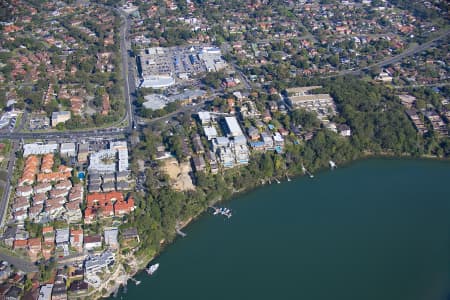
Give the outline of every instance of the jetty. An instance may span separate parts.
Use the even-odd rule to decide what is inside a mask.
[[[186,237],[187,235],[187,234],[183,232],[178,228],[176,228],[176,233],[182,237]]]
[[[286,172],[285,176],[286,174],[286,178],[289,183],[291,180]]]
[[[308,175],[310,178],[314,178],[314,175],[311,173],[305,168],[303,164],[302,165],[302,169],[303,173]]]
[[[142,282],[135,279],[136,278],[131,277],[130,280],[135,282],[136,285],[138,285]]]
[[[273,179],[278,183],[276,184],[278,184],[282,183],[276,178]]]

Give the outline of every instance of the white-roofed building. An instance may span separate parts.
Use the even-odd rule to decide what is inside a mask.
[[[110,174],[116,172],[116,171],[121,172],[127,171],[129,169],[127,141],[116,141],[110,143],[109,148],[111,149],[104,149],[90,155],[89,159],[90,165],[89,163],[88,171],[95,173],[106,174]]]
[[[151,88],[160,89],[166,88],[175,84],[175,80],[172,76],[168,75],[156,75],[150,76],[150,75],[144,77],[142,83],[141,82],[141,87],[147,88]]]
[[[248,145],[243,144],[239,145],[235,145],[234,150],[237,164],[248,164],[249,160],[249,150],[247,146]]]
[[[118,153],[118,159],[119,157],[118,166],[118,171],[120,172],[127,171],[129,166],[128,157],[128,150],[119,150]]]
[[[243,135],[243,133],[241,127],[240,127],[236,118],[237,117],[225,117],[225,120],[227,125],[228,131],[230,136],[234,137],[238,136]]]
[[[127,142],[125,141],[113,141],[115,142],[110,142],[109,148],[112,150],[127,150]]]
[[[89,160],[90,163],[88,168],[89,172],[97,172],[101,174],[112,173],[114,173],[116,169],[116,165],[115,161],[116,157],[116,150],[105,149],[95,153],[91,154]]]
[[[146,100],[143,104],[144,107],[148,109],[156,110],[164,108],[168,103],[172,102],[172,100],[163,95],[159,94],[152,94],[144,96],[145,101]]]
[[[47,144],[33,143],[31,144],[24,144],[23,147],[24,153],[23,151],[23,156],[26,157],[30,155],[39,155],[57,152],[58,150],[58,144]]]
[[[238,135],[240,136],[235,136],[234,139],[234,144],[237,145],[246,145],[247,143],[247,138],[243,135]]]
[[[109,250],[106,251],[99,255],[90,255],[85,262],[85,272],[88,273],[95,273],[102,270],[103,269],[114,264],[115,258],[114,253],[113,253]]]
[[[225,168],[232,168],[234,165],[235,157],[233,151],[229,148],[220,148],[219,152],[220,160],[222,164]]]
[[[204,111],[200,111],[199,113],[198,111],[198,116],[202,124],[202,125],[206,125],[210,124],[211,120],[211,114],[208,112]]]
[[[61,155],[65,156],[74,157],[76,156],[76,148],[75,143],[62,143],[60,147],[60,151]]]
[[[39,293],[38,300],[51,300],[53,287],[53,284],[47,284],[40,287]]]
[[[230,142],[228,138],[226,137],[220,136],[222,137],[218,137],[212,140],[213,150],[216,151],[217,151],[217,149],[224,147],[228,147]]]
[[[63,123],[67,121],[71,118],[71,114],[70,111],[59,111],[57,112],[53,112],[52,115],[52,127],[56,127],[59,123]]]
[[[118,228],[109,228],[104,230],[104,238],[105,244],[113,248],[117,248],[119,244],[118,243]]]
[[[57,229],[56,232],[56,236],[55,240],[57,245],[60,244],[67,244],[69,243],[69,239],[70,235],[69,228],[66,228],[62,229]]]
[[[209,141],[217,137],[217,130],[212,126],[204,126],[203,128],[205,135]]]

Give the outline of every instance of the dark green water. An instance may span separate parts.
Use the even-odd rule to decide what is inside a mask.
[[[164,299],[306,299],[411,300],[448,299],[450,287],[450,245],[449,240],[450,218],[450,163],[434,161],[394,160],[368,160],[319,174],[313,179],[302,178],[261,188],[223,205],[233,209],[234,215],[229,221],[217,216],[206,215],[184,230],[188,236],[173,243],[154,262],[160,262],[160,268],[152,278],[142,273],[135,277],[143,282],[138,286],[129,281],[127,294],[119,294],[118,299]]]

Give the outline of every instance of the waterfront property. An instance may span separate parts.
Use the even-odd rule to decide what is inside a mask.
[[[328,94],[316,94],[308,93],[312,90],[317,89],[322,87],[320,86],[311,86],[309,87],[304,87],[287,89],[286,92],[288,96],[289,103],[296,108],[301,108],[311,112],[315,112],[320,120],[325,123],[329,122],[329,117],[336,115],[336,106],[332,97]]]

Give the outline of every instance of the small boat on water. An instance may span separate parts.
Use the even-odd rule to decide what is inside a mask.
[[[158,269],[159,267],[159,263],[155,263],[157,264],[152,265],[146,270],[149,275],[153,275]]]
[[[337,166],[335,162],[331,160],[330,159],[329,164],[331,169],[335,169]]]

